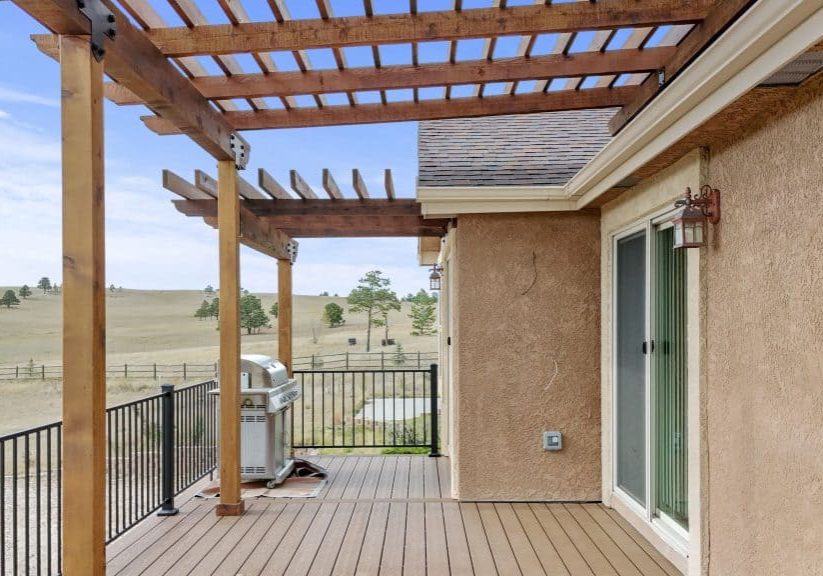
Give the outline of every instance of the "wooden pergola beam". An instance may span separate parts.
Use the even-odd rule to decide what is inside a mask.
[[[342,198],[331,201],[323,199],[293,200],[251,200],[242,202],[242,207],[250,213],[262,218],[273,216],[310,216],[314,217],[331,216],[345,217],[364,216],[374,217],[395,216],[420,216],[420,204],[415,199],[405,198],[392,200],[382,199],[360,199]],[[187,200],[172,200],[179,212],[191,216],[199,216],[204,217],[217,216],[216,199],[185,199]]]
[[[696,25],[680,44],[677,49],[661,67],[665,74],[665,84],[660,86],[657,75],[652,75],[643,82],[638,91],[638,95],[625,105],[610,121],[609,128],[612,134],[616,134],[686,67],[754,1],[752,0],[726,0],[721,2],[717,2],[707,14],[704,20]]]
[[[631,0],[610,0],[606,2],[584,2],[510,7],[505,10],[495,8],[415,13],[247,23],[224,25],[154,29],[147,34],[162,52],[169,56],[214,55],[235,53],[289,51],[319,48],[407,43],[442,40],[536,34],[699,22],[714,2],[710,0],[657,0],[646,2]]]
[[[116,40],[105,39],[105,73],[134,93],[150,108],[181,132],[186,134],[217,160],[234,159],[230,144],[231,126],[174,66],[149,39],[144,32],[131,25],[125,15],[112,6],[117,22]],[[85,35],[90,33],[90,21],[79,11],[76,0],[14,0],[15,4],[53,32],[60,34]]]
[[[514,58],[430,64],[417,66],[401,65],[376,68],[353,68],[342,70],[321,70],[306,72],[280,72],[269,74],[244,74],[195,78],[191,81],[204,97],[211,99],[247,98],[361,91],[373,91],[493,82],[516,81],[551,78],[646,72],[657,70],[673,56],[678,48],[672,46],[635,50],[615,50]],[[108,84],[107,97],[121,105],[142,103],[137,97],[116,84]]]
[[[633,85],[615,88],[599,88],[527,94],[493,96],[481,98],[461,98],[446,100],[431,100],[382,104],[365,104],[354,107],[344,106],[330,106],[322,109],[304,108],[288,110],[269,110],[257,112],[230,112],[223,114],[237,130],[253,130],[413,121],[466,117],[476,117],[623,106],[637,94],[638,88]],[[142,117],[149,128],[161,135],[179,134],[174,126],[155,116]]]

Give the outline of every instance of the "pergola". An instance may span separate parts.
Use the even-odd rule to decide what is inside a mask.
[[[472,9],[452,0],[446,11],[421,11],[416,0],[400,3],[401,13],[378,14],[371,0],[364,0],[361,16],[335,17],[331,0],[316,0],[317,18],[292,19],[283,0],[267,0],[268,15],[253,22],[240,0],[217,0],[229,24],[209,24],[197,0],[165,0],[185,26],[170,27],[148,0],[12,0],[53,33],[33,37],[40,49],[60,61],[62,78],[64,309],[64,575],[75,576],[105,573],[105,335],[103,98],[125,105],[144,105],[152,112],[143,122],[157,134],[186,134],[218,162],[217,180],[198,171],[193,184],[167,171],[163,184],[182,198],[175,206],[186,215],[201,217],[219,230],[220,273],[221,493],[217,514],[242,514],[239,480],[239,246],[241,242],[278,259],[280,297],[290,297],[293,237],[405,235],[430,238],[444,234],[446,221],[423,219],[414,201],[396,198],[387,172],[385,199],[370,198],[357,171],[352,179],[359,198],[345,200],[328,170],[323,179],[328,198],[321,200],[295,171],[290,178],[294,197],[262,170],[257,187],[238,177],[252,151],[239,131],[480,116],[592,108],[618,107],[610,128],[616,134],[749,5],[751,0],[612,0],[555,3],[540,0],[528,5],[508,6],[506,0],[493,0],[490,7]],[[408,45],[409,63],[383,65],[385,46]],[[371,66],[349,67],[346,48],[371,47]],[[336,65],[331,69],[313,69],[309,51],[316,49],[331,50]],[[460,41],[482,39],[481,58],[468,61],[460,56]],[[494,52],[500,37],[518,37],[516,55],[501,59]],[[434,63],[421,56],[429,42],[446,42],[446,57]],[[291,53],[297,70],[278,71],[272,53]],[[281,312],[280,340],[290,347],[290,314]],[[250,57],[257,69],[245,70],[236,55]],[[215,63],[222,73],[209,75],[203,59]],[[548,50],[537,49],[548,34],[555,40]],[[365,94],[378,93],[378,102],[366,103]],[[412,95],[398,100],[398,90]]]

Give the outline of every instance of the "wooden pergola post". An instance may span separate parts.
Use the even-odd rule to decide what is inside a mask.
[[[218,206],[220,299],[219,304],[220,355],[220,501],[215,510],[219,516],[231,516],[243,514],[244,507],[240,492],[240,321],[239,239],[240,233],[240,209],[236,168],[234,160],[220,160],[218,164]]]
[[[293,350],[292,346],[293,314],[292,279],[292,263],[290,259],[278,259],[278,359],[286,365],[290,378],[293,374]]]
[[[106,383],[105,378],[106,349],[105,332],[103,105],[103,65],[92,56],[89,37],[63,36],[60,41],[61,76],[63,203],[63,496],[63,575],[68,576],[93,576],[105,574]]]

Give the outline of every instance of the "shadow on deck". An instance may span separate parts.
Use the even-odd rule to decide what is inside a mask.
[[[259,499],[247,501],[247,512],[241,517],[217,517],[213,512],[215,501],[192,498],[182,504],[179,516],[167,518],[152,517],[108,546],[108,575],[221,575],[242,576],[290,574],[366,575],[428,574],[434,576],[451,574],[556,575],[680,576],[679,571],[654,550],[650,544],[613,511],[598,504],[488,503],[457,502],[451,499],[448,460],[416,456],[345,456],[312,458],[329,469],[331,478],[316,499]]]

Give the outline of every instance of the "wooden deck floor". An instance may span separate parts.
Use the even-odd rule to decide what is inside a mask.
[[[246,514],[238,518],[218,518],[213,514],[214,500],[191,499],[183,504],[178,517],[149,519],[108,546],[108,575],[214,575],[251,576],[263,574],[392,575],[544,575],[680,576],[679,572],[616,513],[598,504],[470,503],[451,501],[447,460],[416,456],[319,457],[315,459],[330,470],[330,480],[316,499],[260,499],[248,501]]]

